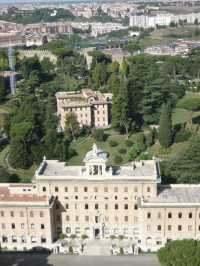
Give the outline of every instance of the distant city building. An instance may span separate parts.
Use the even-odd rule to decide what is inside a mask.
[[[98,37],[96,36],[107,34],[113,31],[117,31],[121,30],[129,28],[128,27],[121,25],[123,24],[117,23],[108,22],[110,23],[93,22],[95,23],[91,23],[91,36],[94,37]]]
[[[112,93],[102,93],[98,91],[93,91],[89,89],[85,89],[80,92],[56,92],[57,106],[57,114],[59,118],[60,122],[60,126],[62,130],[64,130],[66,121],[66,115],[72,112],[76,114],[79,123],[81,127],[85,125],[93,127],[99,127],[105,128],[109,126],[111,122],[111,113]]]

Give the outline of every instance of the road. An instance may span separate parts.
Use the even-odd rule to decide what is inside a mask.
[[[0,254],[0,266],[123,266],[160,266],[155,255],[150,255],[128,256],[77,256],[55,255],[47,255],[43,254],[39,255],[23,254]]]

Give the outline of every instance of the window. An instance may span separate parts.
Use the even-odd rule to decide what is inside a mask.
[[[60,215],[56,215],[56,221],[59,222],[60,222]]]
[[[105,210],[108,210],[108,204],[105,204]]]
[[[12,210],[10,213],[11,218],[12,217],[14,217],[14,212]]]
[[[67,214],[66,219],[66,221],[70,221],[70,218]]]
[[[128,204],[125,204],[124,207],[125,210],[128,210]]]
[[[0,213],[1,217],[4,217],[4,211],[1,211]]]
[[[188,216],[191,220],[192,217],[192,212],[190,212]]]
[[[99,208],[98,204],[95,204],[95,209],[98,209]]]
[[[34,230],[35,226],[32,222],[31,227],[32,230],[33,228]]]
[[[12,229],[15,229],[15,223],[12,223],[11,226]]]
[[[78,204],[75,204],[74,207],[76,209],[78,209]]]
[[[108,191],[108,187],[104,187],[104,192],[107,193]]]
[[[171,219],[172,217],[172,213],[170,213],[172,212],[168,213],[168,218]]]
[[[21,236],[21,243],[26,243],[26,237],[25,236]]]
[[[158,225],[157,228],[158,231],[161,231],[161,225]]]
[[[162,213],[158,212],[158,219],[161,219],[161,214]]]
[[[45,225],[43,224],[41,224],[41,229],[45,229]]]
[[[128,193],[128,187],[124,187],[124,193]]]
[[[115,210],[118,210],[118,204],[115,204]]]
[[[118,187],[114,187],[114,192],[117,193],[118,191]]]
[[[95,223],[98,223],[98,216],[95,216]]]
[[[182,212],[179,212],[178,214],[178,218],[182,218]]]
[[[188,225],[188,231],[192,231],[192,225]]]
[[[88,192],[88,187],[84,187],[84,192]]]
[[[16,236],[12,236],[12,243],[17,243],[17,237]]]
[[[128,216],[125,216],[124,219],[125,222],[128,222]]]
[[[78,192],[78,187],[76,187],[78,186],[74,187],[74,192]]]
[[[30,213],[30,217],[34,217],[34,214],[32,210]]]
[[[88,222],[89,220],[89,216],[85,216],[85,221]]]
[[[65,187],[65,192],[68,192],[68,187]]]
[[[78,200],[78,196],[75,196],[75,199]]]
[[[24,229],[25,228],[25,224],[23,222],[21,225],[21,229]]]
[[[178,231],[182,231],[182,226],[180,225],[178,225]]]
[[[171,225],[168,225],[168,231],[171,231],[172,227]]]
[[[151,217],[151,213],[149,211],[147,214],[147,218],[150,219]]]
[[[79,220],[79,216],[75,216],[75,221],[78,222]]]
[[[119,199],[117,198],[119,197],[115,196],[115,200]]]
[[[36,243],[37,241],[35,236],[31,236],[31,243]]]
[[[66,227],[66,232],[67,234],[71,234],[71,228],[70,227]]]
[[[46,187],[43,187],[42,190],[44,192],[46,192]]]
[[[46,237],[45,236],[41,236],[41,243],[46,243]]]
[[[2,236],[2,241],[3,243],[7,243],[8,241],[8,240],[7,236]]]
[[[150,193],[151,192],[151,188],[149,187],[147,187],[147,192]]]
[[[55,187],[55,192],[58,192],[59,191],[58,187]]]
[[[40,211],[40,217],[43,218],[44,216],[44,215],[43,211]]]
[[[85,209],[88,209],[89,208],[88,204],[85,204]]]
[[[69,205],[68,202],[65,206],[66,209],[69,209]]]
[[[138,209],[138,205],[136,203],[134,206],[135,211],[136,210]]]

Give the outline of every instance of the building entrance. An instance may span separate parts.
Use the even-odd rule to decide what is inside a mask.
[[[100,239],[100,229],[99,228],[95,228],[94,231],[94,238],[96,239]]]

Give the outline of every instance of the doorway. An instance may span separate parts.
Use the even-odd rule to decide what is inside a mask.
[[[95,239],[99,239],[100,237],[100,229],[99,228],[95,228],[94,233],[94,235]]]

